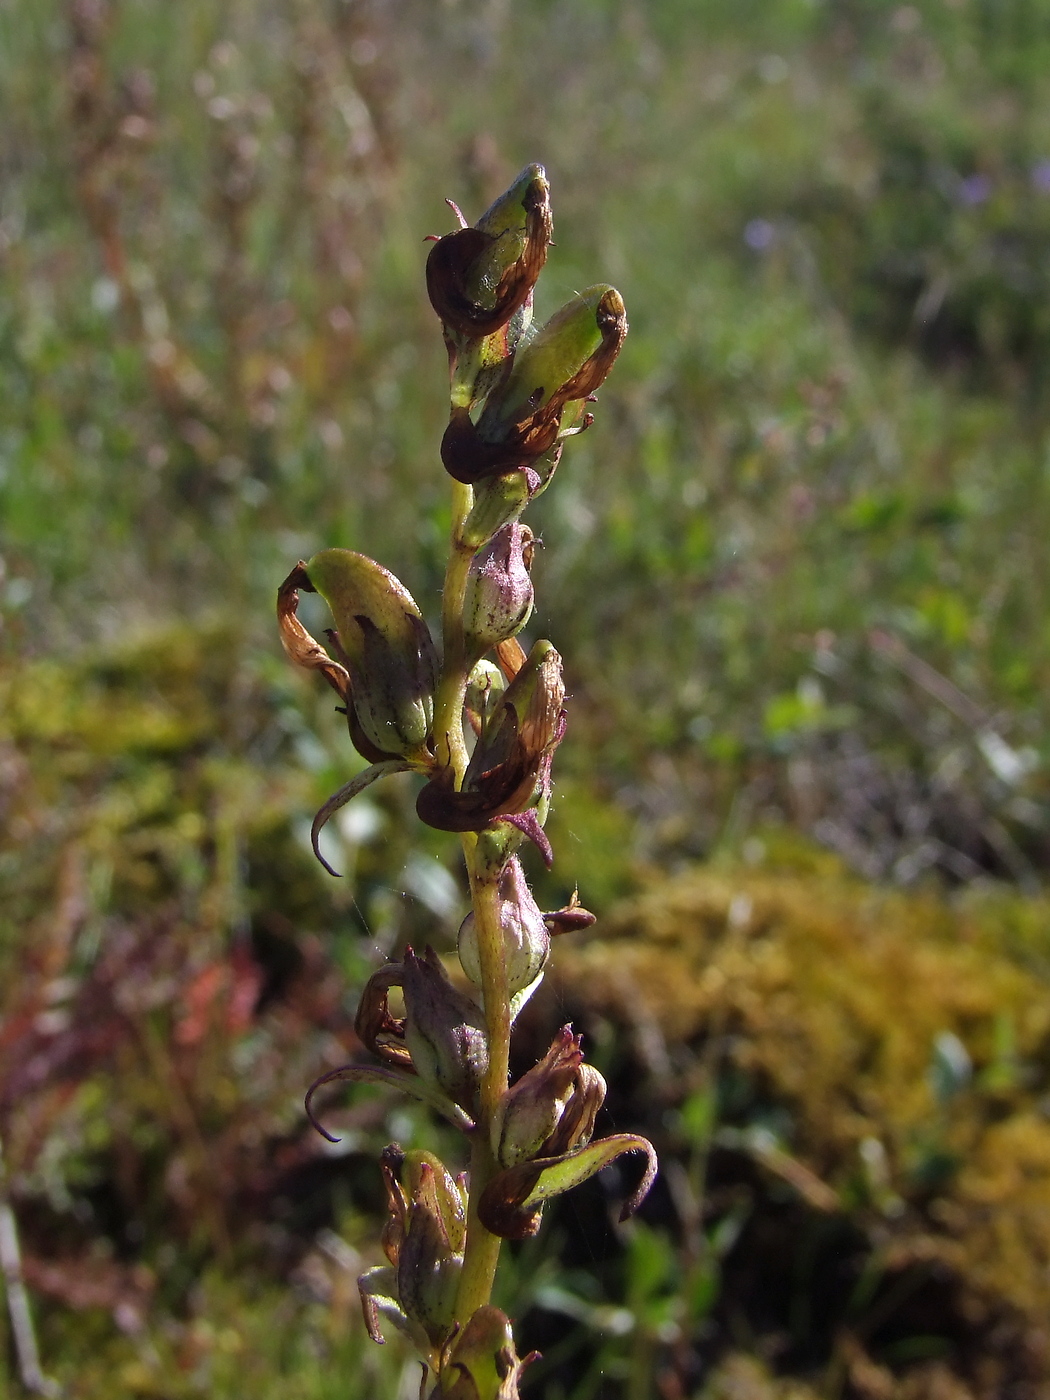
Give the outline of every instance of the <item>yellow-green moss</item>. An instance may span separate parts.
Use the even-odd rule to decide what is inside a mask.
[[[961,900],[872,889],[837,872],[818,875],[707,868],[658,882],[614,914],[585,946],[559,951],[558,975],[573,993],[613,1018],[637,1022],[640,1009],[655,1019],[668,1042],[702,1042],[713,1026],[724,1036],[724,1055],[791,1114],[790,1151],[837,1194],[841,1209],[859,1212],[897,1259],[939,1259],[962,1278],[975,1306],[1006,1306],[1039,1323],[1050,1313],[1050,1130],[1046,1097],[1050,1072],[1050,987],[1038,967],[1050,937],[1050,902],[980,894]],[[973,1072],[939,1091],[935,1063],[938,1044],[965,1047]]]

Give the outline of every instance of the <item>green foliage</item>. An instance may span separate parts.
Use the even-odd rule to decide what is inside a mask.
[[[318,1250],[304,1263],[298,1295],[284,1287],[226,1279],[212,1270],[196,1283],[190,1314],[141,1335],[115,1336],[99,1315],[49,1320],[43,1338],[63,1358],[54,1371],[70,1397],[117,1396],[131,1400],[165,1397],[235,1400],[249,1391],[265,1400],[363,1400],[377,1394],[394,1395],[416,1380],[417,1365],[406,1360],[396,1341],[381,1350],[368,1343],[358,1324],[357,1284],[347,1271],[357,1256],[344,1244],[344,1256],[334,1260]]]
[[[786,0],[754,11],[712,6],[517,6],[501,17],[470,4],[402,15],[396,40],[380,7],[328,13],[275,2],[251,17],[192,0],[174,35],[142,9],[114,3],[97,24],[53,6],[9,22],[15,116],[7,137],[15,211],[4,226],[8,371],[3,490],[10,636],[32,612],[55,637],[95,635],[100,604],[108,616],[253,601],[269,592],[291,549],[307,558],[321,543],[363,547],[388,561],[431,615],[435,611],[441,510],[432,446],[441,434],[440,357],[418,292],[422,232],[446,226],[436,188],[482,205],[526,154],[541,149],[554,176],[560,208],[559,255],[548,274],[552,307],[597,258],[623,286],[633,311],[621,388],[578,445],[557,492],[536,505],[550,549],[537,565],[544,617],[576,673],[575,725],[581,747],[600,743],[617,787],[632,784],[654,750],[670,755],[682,788],[661,786],[671,852],[705,852],[742,783],[812,825],[844,818],[838,773],[847,727],[890,782],[900,752],[926,789],[957,752],[974,768],[972,732],[873,655],[866,639],[888,627],[990,713],[1001,713],[1016,750],[1038,745],[1046,684],[1046,513],[1040,383],[1047,118],[1032,82],[1045,41],[1040,6],[833,11]],[[934,826],[961,859],[1015,874],[1032,852],[1032,829],[979,772],[954,780],[959,800],[991,814],[1022,852],[1013,867],[979,835]],[[804,682],[825,694],[803,723],[785,723],[781,700]],[[786,755],[816,756],[821,762],[805,797],[782,768]],[[915,854],[860,835],[881,874]],[[1020,795],[1040,808],[1044,782],[1028,778]],[[601,202],[601,249],[585,213]],[[48,149],[70,154],[47,166],[26,153]]]

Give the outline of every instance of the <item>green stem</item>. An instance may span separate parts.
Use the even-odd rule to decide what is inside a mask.
[[[481,1083],[480,1096],[481,1115],[491,1121],[506,1090],[509,1067],[511,1019],[506,953],[501,918],[498,876],[487,873],[480,877],[472,868],[470,872],[477,941],[482,980],[482,992],[488,1039],[488,1066]]]
[[[455,771],[458,789],[467,763],[467,755],[463,735],[463,704],[468,677],[464,652],[463,610],[466,581],[475,549],[462,539],[462,526],[473,503],[472,488],[453,481],[451,543],[442,599],[443,664],[435,699],[435,736],[444,736],[448,761]],[[439,760],[446,758],[438,749]]]
[[[492,1144],[495,1118],[508,1081],[511,1021],[510,1000],[500,909],[498,874],[479,870],[476,854],[477,837],[467,832],[462,840],[473,905],[482,980],[482,993],[488,1040],[488,1065],[480,1087],[477,1123],[472,1139],[467,1235],[455,1317],[464,1326],[476,1310],[490,1301],[501,1244],[501,1239],[488,1231],[478,1217],[478,1200],[498,1167]],[[448,762],[455,772],[457,789],[461,783],[468,759],[463,731],[463,705],[468,678],[463,621],[465,585],[475,549],[463,539],[463,525],[474,501],[472,488],[453,482],[451,545],[443,593],[443,667],[435,699],[435,734],[444,738]],[[438,760],[446,759],[439,745]]]
[[[492,1147],[494,1120],[508,1081],[511,1025],[510,1002],[497,875],[479,876],[474,867],[474,841],[463,841],[470,878],[488,1039],[488,1065],[480,1087],[478,1122],[473,1136],[466,1248],[456,1307],[456,1319],[464,1325],[477,1309],[490,1301],[501,1244],[500,1238],[490,1233],[477,1217],[477,1201],[498,1167]]]

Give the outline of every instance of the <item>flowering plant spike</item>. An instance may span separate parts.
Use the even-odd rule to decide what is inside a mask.
[[[429,298],[441,321],[450,364],[450,416],[439,454],[452,483],[452,530],[442,603],[440,646],[408,590],[382,565],[355,550],[326,549],[294,568],[278,592],[278,616],[283,644],[294,663],[319,672],[337,693],[353,745],[369,764],[328,799],[314,819],[312,837],[319,860],[318,838],[326,820],[371,783],[395,772],[414,772],[422,779],[415,810],[423,823],[459,835],[472,898],[459,933],[460,984],[431,946],[420,957],[410,948],[375,971],[362,992],[355,1028],[368,1057],[320,1076],[306,1097],[309,1117],[315,1091],[337,1079],[394,1086],[440,1112],[469,1144],[469,1169],[456,1177],[432,1153],[387,1147],[381,1162],[390,1214],[381,1239],[388,1263],[368,1270],[359,1281],[366,1327],[378,1343],[385,1323],[407,1336],[432,1382],[429,1400],[514,1400],[527,1358],[517,1358],[509,1319],[490,1303],[501,1240],[535,1234],[546,1199],[571,1189],[626,1153],[642,1153],[646,1166],[623,1216],[639,1206],[657,1172],[654,1148],[637,1134],[593,1137],[607,1087],[570,1026],[562,1027],[544,1058],[510,1085],[510,1036],[515,1017],[542,980],[553,937],[594,923],[576,896],[560,911],[540,912],[518,854],[528,839],[549,865],[554,855],[543,829],[551,800],[553,756],[566,728],[562,659],[549,640],[535,640],[527,652],[516,638],[533,611],[533,533],[520,519],[530,501],[550,483],[567,439],[591,425],[587,409],[620,351],[628,326],[620,293],[603,283],[578,294],[537,329],[533,324],[533,291],[546,259],[553,227],[546,172],[534,163],[471,227],[452,204],[461,227],[433,242],[425,271]],[[326,648],[310,635],[296,616],[300,589],[320,593],[333,615]],[[399,989],[403,1015],[391,1010],[390,990]]]

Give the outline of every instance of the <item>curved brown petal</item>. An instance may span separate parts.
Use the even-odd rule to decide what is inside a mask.
[[[349,705],[350,677],[346,667],[335,661],[309,633],[296,616],[300,589],[311,592],[315,591],[306,572],[305,562],[300,561],[280,586],[277,597],[277,614],[282,644],[289,657],[301,667],[320,671],[343,701]]]
[[[499,331],[528,300],[545,262],[553,228],[548,186],[541,167],[527,167],[512,187],[481,218],[477,227],[466,227],[438,239],[429,253],[426,271],[427,292],[435,310],[447,328],[473,340]],[[516,258],[512,256],[515,246],[521,247]]]
[[[391,987],[403,985],[403,966],[399,963],[390,963],[379,969],[369,978],[362,995],[355,1020],[355,1031],[362,1043],[376,1056],[399,1069],[414,1074],[415,1070],[410,1053],[405,1042],[405,1020],[390,1014],[388,1007],[388,994]]]

